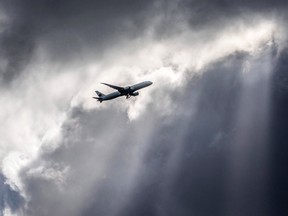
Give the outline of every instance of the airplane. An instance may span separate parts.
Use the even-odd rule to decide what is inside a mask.
[[[97,97],[92,97],[95,99],[101,103],[102,103],[102,101],[110,100],[121,96],[126,96],[126,99],[130,98],[132,96],[138,96],[139,94],[140,93],[136,91],[138,90],[147,87],[153,84],[153,82],[149,81],[143,81],[145,82],[137,83],[137,84],[125,87],[122,87],[109,84],[105,83],[100,83],[103,84],[117,90],[117,91],[111,93],[106,95],[96,90],[95,93],[99,96]]]

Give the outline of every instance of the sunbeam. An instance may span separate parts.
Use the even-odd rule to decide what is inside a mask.
[[[231,142],[231,146],[227,201],[228,215],[267,215],[267,210],[266,206],[268,191],[270,150],[270,138],[271,100],[271,78],[276,57],[275,55],[276,43],[264,45],[258,54],[249,57],[244,63],[241,84],[241,91],[239,95],[237,106],[237,110],[234,122]]]

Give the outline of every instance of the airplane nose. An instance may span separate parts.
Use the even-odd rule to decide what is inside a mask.
[[[149,85],[152,85],[154,83],[150,81],[149,80]]]

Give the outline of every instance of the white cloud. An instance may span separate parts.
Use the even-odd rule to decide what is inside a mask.
[[[21,189],[22,185],[17,175],[20,169],[38,156],[40,150],[43,146],[55,148],[61,139],[61,127],[66,118],[66,114],[71,107],[81,106],[87,109],[104,109],[110,106],[127,111],[130,119],[135,119],[145,111],[146,105],[154,103],[156,108],[161,110],[168,115],[175,107],[168,94],[154,102],[152,96],[164,88],[177,89],[186,84],[187,73],[200,73],[204,66],[236,51],[255,52],[261,44],[271,39],[272,34],[279,28],[273,20],[260,20],[250,23],[236,22],[215,32],[195,31],[184,24],[181,32],[173,37],[155,41],[149,32],[140,39],[123,43],[116,47],[106,54],[105,58],[99,62],[91,57],[86,61],[65,62],[61,64],[50,62],[45,53],[40,47],[36,56],[27,69],[26,73],[18,79],[10,89],[1,89],[0,106],[1,137],[0,150],[1,167],[10,184]],[[127,103],[123,98],[110,102],[99,104],[91,98],[94,94],[94,90],[98,89],[106,93],[112,90],[98,83],[107,82],[119,85],[132,84],[144,80],[152,80],[154,85],[140,92],[140,96]],[[42,167],[40,171],[34,172],[56,180],[63,177],[61,173]]]
[[[257,52],[259,47],[271,40],[279,28],[274,19],[254,19],[253,22],[249,23],[241,21],[237,21],[214,32],[201,31],[195,31],[187,26],[182,28],[182,32],[170,38],[155,41],[148,31],[147,37],[143,36],[140,40],[130,41],[123,45],[126,48],[116,47],[107,58],[107,62],[104,67],[97,67],[97,63],[95,63],[95,75],[100,71],[105,71],[105,74],[101,73],[93,78],[84,85],[80,93],[73,100],[74,105],[79,104],[87,109],[93,109],[97,106],[91,98],[91,94],[95,89],[99,89],[105,93],[114,91],[104,86],[101,86],[100,82],[108,82],[120,85],[125,85],[130,84],[144,80],[150,80],[154,82],[154,86],[143,91],[143,94],[148,94],[152,95],[158,89],[168,86],[173,89],[185,85],[186,76],[199,73],[205,66],[237,51],[249,52],[250,53]],[[140,96],[135,103],[126,104],[121,104],[120,100],[112,103],[129,110],[129,117],[134,120],[151,100],[150,96]],[[166,108],[171,110],[171,103],[165,98],[157,103],[167,104]],[[276,39],[282,40],[282,35],[278,34]],[[100,106],[105,108],[106,104]]]

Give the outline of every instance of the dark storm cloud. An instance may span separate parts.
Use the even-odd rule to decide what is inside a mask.
[[[38,1],[32,0],[23,1],[15,0],[10,1],[4,0],[1,4],[9,19],[5,29],[0,36],[0,50],[1,58],[6,61],[5,67],[1,67],[1,76],[4,83],[9,82],[20,73],[30,61],[33,56],[35,49],[38,45],[44,46],[46,51],[54,61],[68,60],[69,57],[80,58],[89,51],[96,55],[101,56],[106,48],[117,44],[122,39],[130,39],[141,36],[149,23],[153,23],[153,19],[160,15],[164,17],[159,25],[157,25],[156,34],[166,37],[170,32],[173,26],[177,25],[179,15],[184,16],[184,19],[188,19],[193,28],[197,26],[203,28],[207,28],[206,24],[210,24],[218,26],[228,22],[231,18],[241,16],[243,18],[247,17],[246,11],[250,11],[253,14],[259,12],[268,13],[271,11],[285,12],[287,4],[285,1],[259,1],[255,0],[249,1],[232,1],[224,0],[212,1],[208,0],[204,1],[179,1],[177,4],[170,1],[136,1],[128,0],[120,1],[112,0],[106,1],[80,0],[64,0],[60,1],[42,0]]]
[[[197,9],[200,13],[204,10],[211,12],[211,16],[216,14],[220,15],[221,14],[225,15],[226,14],[230,15],[234,14],[235,15],[239,15],[238,13],[243,11],[240,10],[252,10],[255,12],[262,12],[262,11],[266,12],[271,10],[272,9],[281,9],[281,7],[286,6],[287,6],[287,2],[282,0],[275,0],[277,1],[269,0],[263,0],[265,1],[257,0],[246,0],[242,1],[232,0],[233,1],[225,0],[219,0],[213,1],[209,0],[199,1],[194,1],[184,0],[180,2],[184,4],[183,5],[189,6],[189,9],[193,8]],[[206,15],[209,16],[209,14]],[[237,12],[236,14],[234,13]]]
[[[100,54],[112,41],[125,35],[126,38],[138,35],[144,28],[147,9],[151,6],[152,1],[133,1],[129,0],[121,1],[95,1],[89,0],[79,1],[75,0],[69,1],[54,1],[44,0],[36,1],[32,0],[24,1],[12,0],[14,1],[3,1],[1,4],[10,21],[6,23],[4,31],[0,34],[0,50],[1,58],[7,62],[1,73],[3,83],[10,82],[21,73],[32,57],[37,45],[44,45],[46,52],[50,53],[54,60],[59,60],[59,56],[65,58],[73,56],[78,58],[83,54],[83,50],[88,51],[92,48],[97,50],[95,52]]]
[[[186,12],[189,19],[189,23],[193,26],[202,27],[206,24],[210,24],[218,26],[231,21],[231,19],[236,18],[242,17],[244,19],[251,19],[249,15],[256,15],[261,13],[269,16],[271,12],[277,13],[277,15],[286,15],[288,5],[286,1],[280,0],[272,1],[274,0],[268,0],[264,1],[258,0],[246,0],[242,1],[232,0],[233,1],[225,0],[218,0],[214,1],[208,0],[201,1],[201,0],[192,1],[188,0],[180,1],[180,5],[181,9]]]
[[[10,83],[25,67],[29,61],[33,53],[34,45],[33,31],[29,25],[24,24],[16,22],[10,26],[4,29],[4,30],[0,35],[0,53],[1,63],[6,65],[1,65],[0,74],[0,78],[3,84]]]
[[[288,214],[288,208],[286,204],[286,200],[288,199],[288,176],[286,166],[288,163],[288,151],[287,147],[288,139],[287,133],[288,121],[288,115],[287,111],[288,107],[288,73],[287,75],[288,48],[281,53],[275,69],[275,73],[273,77],[273,116],[271,125],[272,131],[271,145],[274,145],[271,148],[271,164],[270,162],[271,175],[269,192],[270,192],[269,200],[272,206],[271,210],[271,214],[275,214],[284,215]]]

